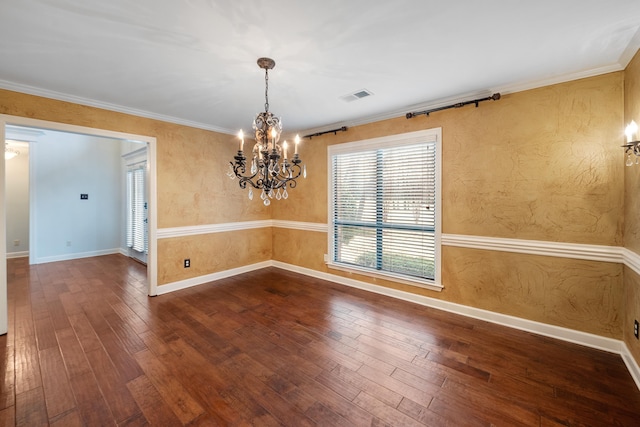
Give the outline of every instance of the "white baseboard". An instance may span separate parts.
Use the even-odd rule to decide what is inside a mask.
[[[273,265],[271,261],[266,261],[232,269],[209,274],[207,275],[195,277],[167,284],[157,286],[157,295],[161,295],[210,282],[252,271],[272,266]]]
[[[640,367],[632,355],[626,344],[627,343],[622,342],[622,347],[621,356],[637,386],[640,390]]]
[[[120,248],[113,248],[115,249],[110,249],[95,251],[79,253],[74,253],[45,257],[35,258],[34,264],[40,264],[54,262],[63,261],[86,258],[106,255],[117,254],[121,254]]]
[[[457,314],[497,324],[586,346],[615,353],[621,353],[621,341],[596,335],[561,327],[485,310],[411,293],[355,280],[335,275],[275,261],[272,263],[276,267],[325,280],[399,299]]]
[[[6,257],[7,259],[18,258],[28,257],[29,255],[29,251],[22,251],[20,252],[8,252],[6,253]]]
[[[498,313],[428,297],[355,280],[335,275],[280,262],[273,260],[273,266],[290,271],[391,297],[461,315],[557,339],[617,354],[621,356],[639,390],[640,388],[640,367],[633,357],[623,341],[552,325]]]
[[[272,266],[289,271],[359,289],[434,308],[456,314],[477,319],[512,328],[617,354],[621,356],[637,386],[640,390],[640,368],[623,341],[525,319],[441,300],[364,282],[277,261],[266,261],[259,263],[158,286],[158,295],[164,294],[194,286],[218,280],[251,271]]]

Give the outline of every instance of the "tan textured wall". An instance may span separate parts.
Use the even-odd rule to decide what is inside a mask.
[[[222,223],[268,219],[272,216],[269,209],[256,200],[250,201],[247,196],[247,191],[241,191],[237,180],[231,180],[226,175],[229,163],[237,149],[236,139],[232,136],[176,125],[167,125],[176,129],[158,138],[158,228]]]
[[[443,127],[443,232],[448,233],[610,245],[622,244],[623,180],[622,156],[619,149],[623,116],[623,75],[628,83],[631,68],[625,73],[619,72],[505,96],[501,100],[411,119],[399,118],[352,128],[346,132],[305,140],[300,152],[308,166],[309,179],[301,180],[288,201],[274,202],[270,211],[237,189],[237,181],[231,181],[223,174],[237,146],[233,136],[7,91],[0,91],[0,113],[157,137],[158,145],[158,220],[159,228],[266,219],[276,219],[323,223],[327,221],[326,145],[437,127]],[[622,288],[621,267],[614,264],[557,259],[456,248],[443,248],[443,292],[437,293],[382,280],[335,271],[330,272],[373,283],[620,339],[622,299],[637,298],[637,286]],[[159,285],[257,262],[273,259],[326,272],[323,260],[327,242],[325,233],[278,229],[272,236],[272,230],[223,233],[158,240]],[[182,269],[182,260],[189,256],[193,268]]]
[[[155,137],[157,141],[158,227],[162,228],[267,219],[271,218],[271,213],[259,203],[249,201],[245,192],[237,191],[238,183],[227,178],[225,174],[229,161],[237,148],[237,140],[232,136],[105,110],[8,91],[0,89],[0,113],[88,127]],[[182,259],[201,255],[186,250],[188,244],[176,246],[185,248],[185,252],[171,251],[169,247],[176,248],[175,242],[158,241],[158,263],[162,269],[158,284],[165,284],[167,278],[175,277],[184,278],[197,276],[199,271],[214,272],[223,263],[216,256],[221,250],[213,250],[208,258],[199,258],[199,268],[182,269]],[[271,242],[260,238],[253,245],[256,254],[264,257],[259,261],[270,260]],[[255,259],[236,252],[233,257],[240,259]]]
[[[271,204],[273,219],[319,223],[326,223],[328,216],[326,208],[327,197],[327,168],[326,145],[318,138],[303,139],[299,147],[299,153],[307,168],[308,179],[298,179],[296,188],[289,190],[289,199],[275,202]]]
[[[629,268],[625,267],[624,272],[623,319],[623,339],[637,363],[640,364],[640,341],[633,336],[633,323],[634,319],[640,321],[640,276]]]
[[[324,233],[274,228],[273,259],[286,263],[417,294],[483,309],[617,339],[621,339],[621,305],[623,301],[622,278],[622,264],[597,262],[444,246],[442,250],[443,283],[446,288],[440,293],[377,278],[327,268],[322,257],[327,250],[327,237]]]
[[[273,227],[273,259],[294,265],[319,271],[328,272],[323,256],[327,251],[327,233],[279,228]]]
[[[622,72],[606,75],[514,94],[492,104],[490,109],[482,105],[477,111],[469,110],[443,124],[444,165],[443,188],[444,233],[448,233],[619,246],[622,242],[622,219],[623,199],[621,189],[624,172],[620,170],[619,127],[622,116]]]
[[[640,213],[640,197],[637,197],[640,183],[640,165],[629,167],[623,167],[625,174],[625,207],[624,246],[640,255],[640,221],[634,220]],[[623,133],[625,127],[633,120],[640,126],[640,50],[625,70],[624,89],[625,96],[624,121],[619,130],[619,140],[622,144],[626,139]]]
[[[622,245],[623,172],[620,168],[620,125],[623,119],[623,73],[619,72],[504,96],[501,100],[483,103],[476,109],[472,106],[440,112],[408,120],[404,117],[351,128],[347,131],[306,140],[301,153],[308,166],[309,180],[302,181],[297,192],[293,189],[291,199],[273,206],[273,219],[327,222],[326,149],[327,145],[438,127],[443,127],[443,233],[608,245]],[[319,181],[311,188],[305,186],[310,179]]]
[[[158,255],[167,262],[159,263],[158,272],[159,282],[165,284],[194,277],[201,276],[270,260],[272,256],[271,250],[272,234],[271,228],[246,230],[198,235],[184,237],[163,239],[158,242]],[[192,266],[188,269],[183,269],[183,254],[188,254]]]
[[[617,263],[595,262],[571,259],[450,247],[443,247],[443,280],[447,287],[441,296],[450,301],[532,320],[617,339],[621,338],[620,308],[622,301],[622,265]]]
[[[327,182],[326,145],[334,144],[442,126],[443,138],[443,233],[618,246],[622,244],[624,171],[621,167],[620,128],[623,118],[623,72],[618,72],[504,96],[501,100],[436,113],[408,120],[403,117],[351,128],[346,132],[325,135],[305,142],[304,154],[311,178]],[[442,248],[444,291],[439,293],[396,283],[327,269],[322,256],[328,251],[325,233],[278,229],[273,240],[273,255],[276,260],[463,304],[614,338],[621,339],[622,265],[616,264],[447,247]],[[294,192],[289,200],[273,208],[274,219],[319,222],[327,222],[327,190],[314,187],[314,191]]]
[[[621,165],[625,172],[625,220],[624,243],[625,247],[640,255],[640,200],[638,188],[640,188],[640,165],[635,165],[631,167],[625,167]],[[625,268],[624,283],[625,289],[623,325],[624,340],[636,360],[640,365],[640,341],[633,336],[633,319],[640,321],[640,277],[629,268]],[[625,70],[625,111],[624,126],[633,120],[640,125],[640,50]],[[624,141],[622,134],[619,140]]]

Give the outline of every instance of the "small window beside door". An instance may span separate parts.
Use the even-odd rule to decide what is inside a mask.
[[[145,171],[143,167],[127,170],[127,193],[126,246],[138,252],[144,253],[148,253],[148,242],[146,230],[146,213],[145,190]]]

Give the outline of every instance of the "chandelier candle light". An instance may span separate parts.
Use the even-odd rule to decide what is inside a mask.
[[[281,146],[279,141],[282,130],[282,123],[281,118],[275,116],[269,111],[268,92],[268,70],[275,68],[275,61],[269,58],[259,58],[257,62],[258,66],[265,70],[265,111],[257,114],[253,122],[256,142],[251,152],[249,173],[247,173],[247,158],[244,153],[244,134],[241,129],[238,135],[239,141],[239,150],[230,165],[228,176],[232,179],[238,178],[240,188],[245,189],[249,183],[249,199],[253,200],[253,188],[261,191],[261,198],[265,206],[269,206],[273,197],[277,200],[288,198],[287,187],[296,188],[296,180],[301,175],[306,179],[306,169],[298,155],[299,136],[295,136],[294,153],[293,158],[289,159],[287,153],[288,145],[285,140]]]

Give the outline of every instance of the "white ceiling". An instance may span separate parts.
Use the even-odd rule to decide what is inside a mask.
[[[269,110],[282,117],[286,133],[324,130],[343,125],[347,126],[498,92],[505,93],[623,69],[640,46],[640,0],[312,0],[0,0],[0,87],[117,110],[228,133],[249,132],[254,115],[264,109],[264,72],[256,64],[257,57],[268,56],[276,60],[276,66],[269,74]],[[348,103],[340,98],[365,88],[375,95]]]

